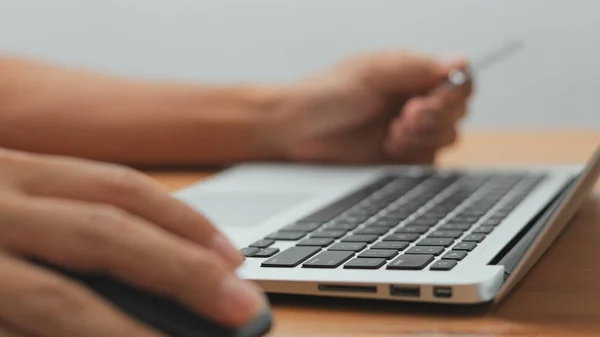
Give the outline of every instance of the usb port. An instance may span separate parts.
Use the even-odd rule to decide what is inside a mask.
[[[404,297],[420,297],[420,288],[418,287],[402,286],[391,285],[393,286],[390,286],[390,294],[391,296]]]
[[[439,286],[441,287],[434,287],[433,292],[435,297],[442,298],[451,298],[452,296],[452,288],[450,287],[443,287]]]

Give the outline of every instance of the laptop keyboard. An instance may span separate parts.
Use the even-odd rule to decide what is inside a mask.
[[[512,211],[543,179],[543,175],[521,174],[464,174],[450,173],[423,174],[418,176],[396,175],[385,176],[368,185],[277,231],[241,250],[246,258],[264,259],[260,267],[279,268],[322,268],[412,270],[424,270],[447,271],[452,269],[493,232]],[[290,242],[295,245],[282,251],[273,246],[278,241]]]

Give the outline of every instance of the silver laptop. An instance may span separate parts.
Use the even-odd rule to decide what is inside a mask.
[[[247,164],[237,166],[176,192],[177,197],[203,213],[237,244],[247,258],[238,273],[241,277],[256,281],[268,293],[295,294],[461,304],[492,302],[502,299],[528,271],[565,227],[582,202],[589,194],[600,172],[600,147],[586,164],[578,166],[506,167],[478,168],[435,168],[423,166],[402,166],[352,167],[281,164]]]

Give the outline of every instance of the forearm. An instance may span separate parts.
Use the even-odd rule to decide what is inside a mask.
[[[66,69],[25,61],[18,61],[0,58],[0,146],[28,151],[76,156],[135,165],[219,165],[243,161],[272,160],[276,155],[269,138],[268,121],[283,95],[279,88],[239,87],[204,87],[192,84],[143,82]]]

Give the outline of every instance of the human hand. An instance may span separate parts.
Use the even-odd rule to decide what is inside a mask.
[[[117,166],[61,157],[35,155],[0,149],[0,275],[0,336],[89,336],[162,336],[157,332],[116,310],[85,287],[70,279],[27,261],[31,258],[82,272],[104,273],[140,288],[171,298],[201,315],[230,326],[241,325],[253,319],[263,307],[263,296],[254,286],[236,277],[234,270],[244,259],[204,217],[173,198],[160,187],[137,172]]]
[[[468,63],[463,59],[443,61],[420,54],[404,52],[391,52],[365,55],[350,59],[329,70],[307,79],[292,87],[282,101],[271,126],[280,152],[288,159],[294,161],[352,164],[369,163],[387,163],[432,164],[440,150],[454,143],[457,137],[457,125],[466,113],[469,98],[474,84],[468,82],[461,87],[451,89],[439,87],[452,69],[465,69]]]

